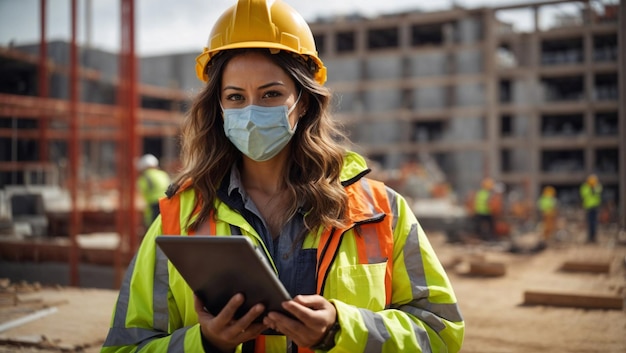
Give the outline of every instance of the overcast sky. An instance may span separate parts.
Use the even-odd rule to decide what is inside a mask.
[[[156,55],[160,54],[193,51],[200,51],[205,44],[213,23],[225,9],[234,4],[236,0],[136,0],[136,50],[139,55]],[[524,2],[533,2],[538,0],[426,0],[422,1],[410,0],[286,0],[308,21],[312,21],[321,16],[357,13],[368,16],[410,10],[434,11],[450,8],[454,3],[469,8],[499,6]],[[89,38],[91,46],[106,50],[118,50],[120,41],[120,0],[91,0],[91,32],[86,30],[86,0],[78,0],[78,12],[79,16],[78,37],[79,44],[85,45]],[[12,42],[18,44],[37,42],[39,38],[39,0],[0,0],[0,46],[6,47]],[[47,39],[52,40],[59,39],[70,40],[70,0],[48,0]],[[505,20],[516,21],[522,30],[530,14],[517,11],[501,15]],[[575,5],[567,4],[558,8],[559,12],[576,12]]]

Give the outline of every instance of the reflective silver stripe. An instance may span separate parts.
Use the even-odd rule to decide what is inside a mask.
[[[421,320],[428,324],[433,330],[439,332],[446,328],[445,322],[442,319],[454,322],[458,322],[463,321],[463,319],[457,304],[448,304],[428,303],[426,299],[423,299],[418,301],[413,301],[409,304],[404,305],[398,308],[400,310],[408,313],[419,318]]]
[[[104,346],[136,345],[141,342],[145,345],[150,339],[167,336],[169,319],[167,299],[169,275],[167,265],[167,258],[157,246],[156,251],[153,297],[153,302],[154,312],[153,323],[155,330],[149,330],[138,328],[125,328],[129,302],[130,290],[130,286],[136,263],[136,254],[129,265],[123,282],[120,289],[113,322],[113,326],[109,331]]]
[[[388,340],[391,336],[387,329],[381,316],[371,311],[364,309],[358,309],[362,317],[368,332],[367,340],[365,348],[363,352],[366,353],[377,353],[382,352],[383,343]]]
[[[432,353],[432,348],[430,344],[430,337],[428,337],[428,333],[425,328],[424,328],[412,321],[411,322],[411,327],[413,327],[413,331],[415,334],[415,338],[417,339],[417,343],[422,350],[422,353]]]
[[[368,259],[368,263],[372,264],[375,263],[381,263],[387,261],[387,258],[383,254],[383,250],[380,245],[379,235],[374,227],[363,226],[365,227],[357,227],[358,231],[364,239],[366,247],[366,252]],[[366,179],[361,179],[362,187],[369,200],[367,200],[372,216],[377,215],[378,211],[375,207],[376,204],[370,184]]]
[[[112,326],[109,331],[103,346],[105,347],[116,346],[135,345],[145,340],[148,340],[154,337],[161,337],[166,335],[165,333],[139,328],[126,328],[126,319],[128,311],[130,286],[131,280],[135,269],[137,254],[132,259],[128,267],[120,289],[117,302]]]
[[[432,353],[432,349],[430,339],[426,330],[426,329],[420,326],[416,323],[412,321],[411,324],[417,341],[422,353]]]
[[[375,204],[371,189],[371,188],[367,179],[363,178],[361,180],[362,187],[368,197],[368,203],[370,210],[371,215],[376,215],[377,213],[375,208]]]
[[[240,227],[236,226],[232,224],[230,224],[230,235],[242,235],[242,233]]]
[[[399,215],[397,202],[398,202],[397,198],[397,194],[395,191],[388,187],[386,187],[388,201],[390,205],[391,212],[391,216],[393,216],[391,227],[392,227],[392,232],[395,231],[396,226]]]
[[[405,263],[405,267],[408,273],[413,290],[413,298],[427,298],[429,293],[424,270],[418,235],[418,224],[412,224],[407,237],[403,251]]]
[[[136,328],[112,327],[109,331],[108,335],[102,347],[123,346],[136,345],[141,341],[144,345],[153,339],[166,337],[168,333],[149,330],[150,329]]]
[[[166,256],[159,247],[156,247],[155,266],[153,289],[153,327],[157,330],[169,332],[168,288],[169,288],[168,260]]]
[[[170,336],[170,339],[167,352],[170,353],[176,353],[180,352],[181,353],[185,352],[185,345],[184,347],[185,336],[187,332],[192,326],[188,326],[177,330]]]
[[[363,238],[365,243],[365,247],[369,264],[381,263],[387,261],[387,258],[383,256],[379,242],[379,235],[375,227],[371,226],[365,226],[360,228],[359,232]]]
[[[413,223],[405,244],[404,252],[405,266],[409,275],[414,299],[409,306],[416,308],[423,308],[428,311],[435,313],[435,317],[431,320],[436,320],[440,322],[439,326],[434,321],[428,324],[435,330],[439,327],[446,328],[440,318],[454,322],[459,322],[463,320],[459,308],[457,304],[448,304],[432,303],[428,301],[429,292],[423,267],[418,235],[418,225]]]
[[[112,327],[125,327],[126,319],[128,311],[129,298],[130,292],[130,284],[134,271],[136,263],[136,259],[137,255],[135,254],[132,259],[126,271],[118,296],[113,323]]]

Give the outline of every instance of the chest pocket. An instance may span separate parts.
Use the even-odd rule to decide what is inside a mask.
[[[338,268],[330,273],[330,288],[332,297],[358,307],[366,308],[375,311],[383,310],[385,307],[385,300],[386,296],[385,287],[385,277],[387,261],[379,263],[371,264],[360,264],[344,266],[338,266]]]

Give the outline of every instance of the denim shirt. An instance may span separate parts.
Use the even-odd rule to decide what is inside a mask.
[[[283,227],[278,237],[273,239],[268,229],[266,222],[253,201],[246,192],[241,182],[239,170],[236,164],[231,168],[230,177],[225,177],[218,191],[218,197],[230,207],[237,211],[245,218],[261,237],[277,268],[280,280],[292,297],[299,294],[316,294],[316,249],[302,249],[303,236],[299,236],[304,230],[304,212],[299,210]]]

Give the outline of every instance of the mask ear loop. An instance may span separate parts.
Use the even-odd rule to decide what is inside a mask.
[[[300,90],[298,96],[296,100],[292,106],[292,107],[288,109],[288,115],[290,115],[293,111],[297,105],[301,97],[302,90]]]
[[[301,97],[302,90],[300,90],[298,96],[296,100],[290,109],[288,109],[287,113],[287,117],[289,117],[289,116],[294,110]],[[292,134],[295,133],[297,127],[299,122],[299,118],[295,123],[293,128],[291,130]],[[300,118],[301,118],[301,116],[297,117]]]

